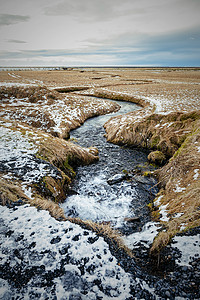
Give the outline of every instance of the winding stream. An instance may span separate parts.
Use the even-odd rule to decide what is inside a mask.
[[[84,125],[74,131],[71,135],[81,145],[86,147],[97,146],[99,150],[99,162],[86,166],[76,168],[77,175],[71,187],[72,193],[62,205],[67,215],[79,217],[85,220],[90,219],[96,222],[110,222],[112,226],[118,229],[122,232],[125,243],[134,250],[134,257],[129,257],[120,249],[116,250],[115,245],[110,245],[100,236],[90,230],[81,227],[68,221],[59,221],[54,218],[45,210],[38,210],[32,206],[17,203],[11,208],[4,206],[0,206],[0,299],[38,299],[53,300],[80,299],[84,300],[109,299],[129,300],[134,299],[177,299],[199,299],[199,272],[198,253],[188,258],[194,250],[198,251],[198,230],[193,231],[190,236],[178,236],[171,247],[166,248],[159,268],[161,272],[157,275],[158,261],[155,261],[157,267],[153,264],[148,254],[148,243],[152,241],[152,234],[157,231],[156,224],[150,221],[147,205],[155,195],[154,179],[145,177],[135,170],[147,170],[152,168],[147,161],[147,152],[140,149],[121,147],[106,142],[103,125],[111,115],[107,115],[88,120]],[[136,110],[137,106],[131,103],[117,102],[122,106],[121,110],[114,115]],[[183,255],[183,264],[178,265],[177,260]]]
[[[91,165],[78,167],[76,171],[77,175],[73,183],[72,188],[74,194],[67,197],[66,201],[61,205],[67,216],[78,217],[84,220],[88,219],[97,222],[111,222],[112,226],[118,229],[125,234],[129,234],[139,230],[144,224],[150,220],[147,205],[154,196],[157,191],[153,187],[155,183],[154,179],[145,177],[138,175],[133,175],[136,168],[143,169],[151,169],[152,167],[148,164],[147,159],[148,152],[144,150],[118,146],[107,142],[104,136],[105,133],[103,125],[111,116],[127,113],[138,109],[138,106],[133,103],[121,101],[116,101],[122,108],[116,113],[97,117],[87,120],[84,125],[71,132],[71,138],[77,140],[77,143],[85,147],[96,146],[99,151],[99,161]],[[137,220],[130,223],[130,219]]]

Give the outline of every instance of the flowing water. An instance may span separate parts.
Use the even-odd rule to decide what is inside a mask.
[[[138,109],[138,106],[130,102],[116,101],[122,107],[118,112],[103,116],[96,117],[88,120],[79,128],[71,132],[71,138],[74,138],[80,145],[85,147],[96,146],[99,151],[99,161],[91,165],[78,167],[76,171],[77,175],[72,185],[73,195],[68,196],[62,206],[67,216],[78,217],[84,220],[88,219],[97,222],[111,222],[112,226],[119,229],[124,233],[129,234],[137,230],[149,220],[149,215],[147,205],[154,196],[156,189],[152,188],[155,183],[154,179],[132,174],[136,168],[143,169],[148,169],[153,168],[148,165],[147,158],[148,152],[140,149],[122,147],[106,142],[105,133],[103,125],[111,116],[127,113]],[[137,218],[137,222],[129,222],[131,218]]]
[[[13,299],[52,299],[56,300],[77,299],[87,300],[106,299],[119,299],[123,300],[138,299],[199,299],[199,254],[191,251],[198,251],[198,238],[199,231],[194,231],[191,236],[177,236],[173,247],[165,249],[167,258],[161,264],[162,278],[152,274],[152,265],[148,253],[148,243],[153,241],[153,237],[158,229],[155,223],[150,222],[147,204],[154,196],[156,192],[154,179],[144,177],[131,170],[140,169],[151,169],[147,162],[147,152],[137,149],[132,149],[107,143],[104,134],[103,124],[111,115],[89,119],[84,125],[74,131],[72,135],[83,146],[98,146],[100,161],[88,166],[77,167],[77,175],[71,188],[75,195],[68,196],[63,206],[67,215],[72,216],[77,216],[85,220],[90,219],[97,222],[109,222],[123,233],[123,238],[127,245],[133,246],[134,257],[127,256],[113,244],[109,244],[101,237],[94,232],[81,227],[68,221],[59,221],[51,217],[47,211],[15,202],[12,207],[0,206],[0,299],[8,300]],[[138,109],[134,104],[121,102],[122,109],[116,114],[124,113]],[[181,250],[183,255],[183,265],[174,264],[181,258]],[[122,171],[126,169],[127,177]],[[145,271],[150,270],[150,274]]]

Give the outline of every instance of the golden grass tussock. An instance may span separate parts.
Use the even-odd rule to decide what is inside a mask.
[[[119,231],[115,230],[111,227],[109,223],[96,223],[90,220],[83,220],[79,218],[75,218],[67,217],[67,221],[68,220],[71,222],[79,225],[94,232],[98,235],[103,237],[108,240],[110,241],[108,242],[112,243],[112,246],[116,247],[116,252],[118,249],[118,248],[122,249],[130,256],[132,256],[132,252],[124,243],[121,237],[121,233]]]
[[[39,209],[47,210],[50,214],[53,217],[60,220],[61,219],[66,220],[63,209],[56,203],[48,199],[43,198],[38,194],[34,193],[34,197],[33,198],[29,198],[22,190],[20,182],[16,180],[10,180],[6,179],[1,176],[0,179],[0,204],[4,206],[7,205],[9,206],[13,203],[11,202],[15,203],[21,200],[21,204],[29,204],[38,208]]]
[[[141,106],[141,107],[145,107],[149,106],[149,102],[147,100],[140,98],[135,97],[137,96],[132,96],[131,94],[119,93],[116,92],[103,89],[97,89],[93,90],[89,90],[83,94],[85,95],[92,96],[105,99],[108,99],[122,101],[132,102]]]
[[[34,185],[38,192],[46,198],[48,198],[52,200],[57,203],[63,202],[66,198],[66,194],[68,191],[71,181],[70,177],[66,176],[60,169],[60,178],[57,178],[55,179],[50,176],[45,176],[39,183]]]
[[[19,184],[12,181],[12,182],[9,181],[1,176],[3,175],[1,173],[0,182],[0,204],[4,206],[6,205],[10,205],[12,201],[13,202],[17,202],[20,198],[21,199],[27,200],[27,197],[22,190]]]
[[[174,113],[170,113],[166,115],[152,114],[142,119],[135,119],[135,115],[137,116],[138,112],[129,114],[126,118],[119,116],[112,118],[104,124],[108,141],[113,142],[117,144],[125,144],[134,146],[138,147],[142,147],[154,150],[158,150],[164,153],[168,158],[172,157],[182,144],[186,138],[196,127],[196,123],[200,118],[200,111],[195,111],[190,113],[184,113],[178,112]]]
[[[200,226],[200,153],[197,146],[200,141],[200,137],[199,122],[197,122],[193,133],[186,138],[183,144],[166,165],[155,172],[161,187],[163,187],[162,191],[157,197],[154,202],[160,197],[159,203],[156,207],[156,211],[162,214],[162,210],[164,205],[168,219],[167,221],[160,221],[165,229],[164,239],[162,232],[157,236],[153,243],[151,250],[152,254],[158,253],[160,249],[164,248],[173,236],[177,233],[195,227]]]
[[[75,176],[74,170],[73,172],[72,166],[76,166],[82,164],[88,164],[98,160],[98,152],[97,148],[93,147],[88,148],[84,148],[71,142],[55,137],[49,135],[46,139],[41,141],[39,146],[39,150],[37,156],[48,161],[52,164],[64,171],[70,178]]]
[[[51,104],[53,100],[61,98],[61,95],[55,91],[47,89],[46,87],[36,86],[22,87],[24,86],[16,86],[8,87],[2,86],[0,90],[0,100],[17,98],[15,99],[24,99],[26,98],[29,102],[34,103],[38,102],[39,101],[43,101],[46,99],[48,100],[49,104]]]

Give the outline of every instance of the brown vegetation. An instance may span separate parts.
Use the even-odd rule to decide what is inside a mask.
[[[105,126],[109,140],[116,143],[123,144],[133,145],[138,147],[142,147],[154,150],[149,156],[150,161],[154,157],[156,163],[155,153],[162,159],[160,162],[162,164],[165,157],[171,160],[166,165],[154,173],[158,179],[160,188],[162,188],[162,197],[158,206],[154,206],[152,210],[152,216],[159,221],[159,213],[158,208],[159,206],[162,213],[162,205],[167,205],[167,212],[169,219],[168,221],[160,221],[163,226],[163,231],[161,231],[154,241],[151,251],[152,254],[156,254],[169,243],[172,237],[178,232],[182,230],[192,228],[200,225],[200,183],[199,176],[195,179],[195,169],[197,173],[200,165],[200,153],[197,147],[200,143],[200,111],[192,111],[194,112],[184,113],[178,112],[165,115],[159,114],[153,114],[141,120],[131,123],[129,122],[127,127],[120,128],[112,127],[112,120],[108,121]],[[159,198],[159,194],[155,201]]]
[[[68,138],[70,130],[79,126],[88,118],[100,114],[104,114],[118,109],[117,105],[107,108],[109,102],[104,106],[100,107],[100,102],[85,95],[109,99],[130,101],[138,104],[144,108],[132,113],[110,119],[105,125],[107,139],[112,142],[120,144],[131,145],[147,148],[152,150],[151,158],[158,150],[160,155],[165,155],[167,164],[155,173],[159,181],[161,190],[152,205],[152,215],[158,219],[163,226],[163,229],[154,241],[151,252],[156,255],[170,240],[176,233],[199,225],[200,177],[200,141],[199,132],[200,118],[199,103],[200,83],[199,68],[151,68],[97,69],[93,68],[81,70],[76,68],[63,71],[15,71],[11,74],[5,71],[0,72],[0,81],[5,82],[27,83],[38,85],[27,88],[11,87],[1,87],[0,97],[2,105],[2,116],[12,121],[18,120],[57,136]],[[64,179],[60,186],[66,187],[75,174],[72,168],[75,164],[89,163],[98,159],[97,149],[83,149],[73,144],[67,143],[62,139],[50,136],[40,139],[37,156],[41,158],[47,160],[59,169]],[[41,197],[35,188],[34,199],[28,199],[21,189],[19,181],[11,182],[7,179],[2,178],[0,187],[1,193],[0,197],[2,204],[22,199],[41,208],[49,210],[53,216],[65,218],[63,212],[56,203],[50,200],[61,201],[65,193],[60,193],[61,198],[55,197],[53,186],[60,183],[53,182],[51,178],[44,178],[44,183],[49,195],[48,199]],[[73,109],[79,106],[80,114],[72,118],[66,113],[60,124],[60,132],[55,132],[53,128],[55,124],[53,118],[44,110],[40,109],[46,97],[48,106],[57,103],[57,99],[65,101],[64,105]],[[26,108],[22,106],[11,108],[5,99],[21,99],[30,104],[38,104],[38,110],[30,106]],[[106,233],[107,229],[92,222],[74,219],[70,221],[83,224],[92,230]],[[47,89],[46,86],[56,89],[59,85],[59,91],[69,93],[67,99],[63,100],[66,95]],[[162,221],[162,206],[166,207],[168,221]],[[40,131],[31,127],[32,132]],[[61,107],[59,115],[63,112]],[[8,114],[3,115],[6,110]]]
[[[146,107],[150,104],[149,103],[148,101],[141,98],[138,98],[132,95],[128,94],[118,93],[114,91],[112,91],[101,89],[97,89],[93,90],[89,90],[83,94],[85,95],[92,96],[105,99],[108,99],[122,101],[132,102],[141,106],[142,107]]]
[[[178,232],[195,227],[200,226],[200,176],[195,177],[195,173],[200,172],[199,168],[200,164],[200,153],[197,148],[200,141],[200,132],[199,128],[200,122],[195,125],[197,126],[193,133],[189,135],[179,149],[170,160],[168,164],[156,172],[157,177],[163,190],[159,193],[163,196],[160,201],[159,207],[167,204],[167,211],[169,219],[167,222],[162,222],[162,223],[166,231],[160,233],[155,240],[151,249],[152,254],[158,253],[163,247],[165,247],[172,237]]]
[[[36,86],[24,87],[18,86],[14,86],[10,87],[2,86],[0,90],[0,100],[4,100],[16,98],[17,99],[25,99],[26,97],[26,100],[32,103],[37,103],[35,102],[43,101],[46,99],[48,100],[50,105],[52,100],[61,98],[60,94],[54,91],[49,91],[46,87]]]
[[[111,224],[97,223],[96,223],[90,220],[87,220],[85,221],[79,218],[71,218],[69,217],[66,219],[73,223],[77,224],[87,229],[91,230],[97,234],[98,235],[103,237],[113,244],[111,245],[116,247],[116,252],[118,248],[124,249],[123,250],[130,256],[132,256],[132,253],[130,249],[124,245],[124,243],[121,237],[121,236],[120,232],[113,229],[110,225]]]
[[[11,206],[12,202],[16,204],[20,199],[21,203],[18,205],[27,203],[36,207],[39,209],[43,209],[49,211],[50,215],[60,220],[61,219],[65,219],[64,211],[63,210],[59,205],[52,201],[44,198],[39,195],[35,194],[34,199],[29,198],[27,195],[25,195],[21,188],[20,183],[19,181],[15,180],[11,180],[0,177],[0,204],[4,206],[5,205]]]

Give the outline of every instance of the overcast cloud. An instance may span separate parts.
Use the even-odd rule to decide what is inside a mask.
[[[19,23],[20,22],[25,22],[29,20],[29,16],[14,15],[10,14],[0,14],[0,26],[10,25]]]
[[[0,37],[1,41],[0,58],[0,66],[36,66],[41,65],[50,66],[113,65],[136,65],[149,66],[153,65],[170,66],[200,66],[200,22],[199,18],[200,6],[200,0],[72,0],[0,0]]]

